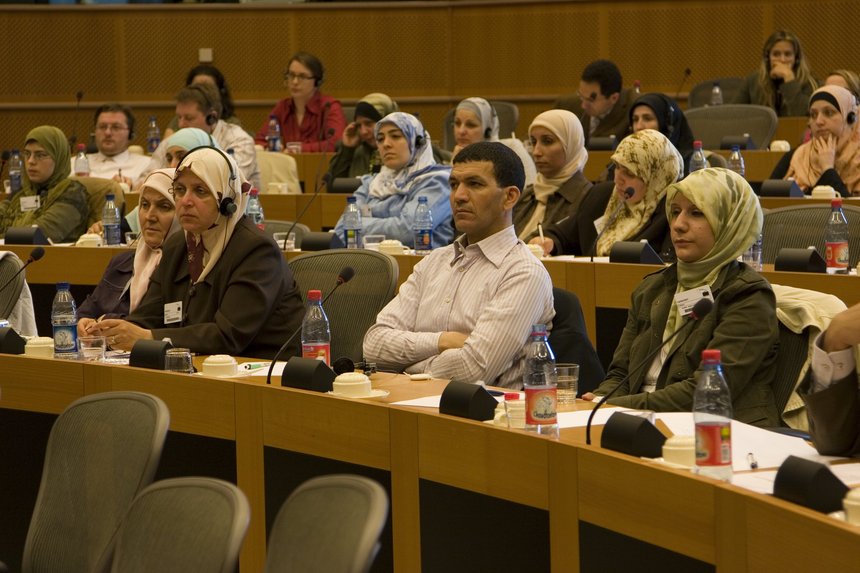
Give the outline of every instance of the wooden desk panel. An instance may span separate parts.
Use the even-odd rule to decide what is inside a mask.
[[[61,413],[69,404],[85,395],[85,389],[83,379],[83,363],[79,362],[6,355],[0,355],[0,407],[21,410],[57,414]]]

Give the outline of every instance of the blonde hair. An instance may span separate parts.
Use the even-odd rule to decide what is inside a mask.
[[[860,98],[860,76],[854,71],[846,69],[837,69],[828,73],[825,78],[832,76],[839,76],[844,79],[849,89],[856,98]]]
[[[764,45],[761,62],[758,74],[758,82],[764,96],[764,101],[752,102],[757,104],[775,108],[776,101],[773,81],[770,77],[770,52],[776,44],[781,41],[789,42],[793,47],[795,58],[792,68],[796,79],[800,84],[809,84],[813,91],[818,87],[818,83],[812,76],[802,50],[799,38],[792,32],[785,30],[777,30],[767,39]]]

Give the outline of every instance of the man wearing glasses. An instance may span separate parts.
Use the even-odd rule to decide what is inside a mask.
[[[109,179],[126,183],[131,187],[133,181],[137,180],[149,162],[149,158],[142,154],[128,152],[129,144],[135,136],[135,117],[130,107],[117,103],[109,103],[99,107],[94,114],[94,137],[98,152],[87,154],[90,170],[90,176]]]
[[[622,75],[617,66],[609,60],[597,60],[587,65],[581,76],[578,94],[558,98],[553,108],[570,110],[581,120],[585,133],[586,147],[591,137],[609,137],[614,135],[618,142],[629,133],[629,119],[628,114],[630,107],[637,96],[634,90],[622,88]]]

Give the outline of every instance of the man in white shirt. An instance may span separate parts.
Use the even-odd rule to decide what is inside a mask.
[[[860,400],[854,348],[860,343],[860,303],[836,315],[828,327],[815,341],[812,362],[812,373],[801,387],[801,395],[806,403],[810,430],[816,448],[822,454],[851,456],[860,454]]]
[[[128,150],[130,142],[135,136],[135,117],[130,107],[117,103],[108,103],[99,107],[94,114],[94,135],[98,152],[87,154],[90,172],[89,176],[110,179],[128,184],[130,188],[149,163],[149,158],[142,154],[132,153]],[[72,161],[72,169],[74,173],[74,155]]]
[[[365,359],[382,367],[467,382],[483,381],[501,387],[520,388],[525,346],[532,324],[549,324],[554,314],[551,280],[544,266],[516,236],[512,222],[512,210],[520,196],[524,182],[524,170],[519,156],[499,142],[480,142],[465,147],[455,158],[450,177],[453,219],[456,229],[463,234],[452,244],[435,250],[418,264],[395,298],[379,313],[376,323],[366,334],[363,347]]]
[[[220,119],[222,109],[217,88],[209,84],[191,84],[180,91],[176,97],[176,112],[179,128],[196,127],[210,134],[215,143],[223,150],[232,154],[241,171],[254,187],[260,189],[260,177],[253,138],[238,125],[228,123]],[[155,151],[144,175],[155,169],[170,167],[166,157],[166,141],[164,139]]]

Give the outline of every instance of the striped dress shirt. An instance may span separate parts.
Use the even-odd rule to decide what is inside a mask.
[[[366,333],[363,346],[365,359],[376,362],[383,369],[404,370],[409,373],[429,373],[436,377],[468,382],[482,380],[489,384],[510,388],[522,388],[521,374],[525,346],[533,323],[550,324],[554,315],[551,279],[543,265],[516,236],[513,225],[473,245],[467,245],[465,234],[451,245],[435,250],[415,266],[413,273],[401,287],[398,295],[379,313],[376,323]],[[469,335],[463,347],[439,352],[439,337],[446,330]]]

